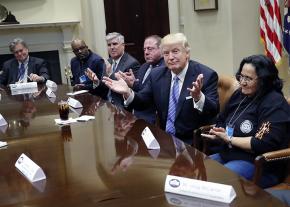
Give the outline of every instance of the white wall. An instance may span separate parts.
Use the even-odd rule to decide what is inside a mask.
[[[75,20],[80,20],[81,16],[81,12],[80,8],[81,4],[81,0],[20,0],[22,1],[16,0],[0,0],[0,3],[3,5],[15,15],[17,19],[20,23],[34,23],[55,22]]]

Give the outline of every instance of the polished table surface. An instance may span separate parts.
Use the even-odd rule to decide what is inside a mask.
[[[66,126],[59,126],[55,124],[54,119],[59,118],[57,102],[68,99],[66,93],[72,90],[66,86],[59,86],[56,95],[56,100],[50,99],[45,94],[46,87],[40,87],[39,93],[28,95],[21,95],[11,96],[9,91],[1,91],[0,112],[8,122],[8,128],[0,130],[0,141],[7,141],[8,147],[0,149],[0,206],[131,206],[180,206],[284,206],[281,202],[266,192],[228,170],[218,163],[207,158],[204,154],[162,131],[155,126],[148,124],[142,120],[138,120],[130,113],[87,93],[75,96],[84,106],[82,110],[75,110],[70,112],[70,117],[76,117],[80,115],[94,115],[96,119],[88,122],[79,122]],[[164,192],[165,179],[168,174],[209,181],[233,186],[238,195],[230,205],[195,198],[178,196]],[[47,178],[43,182],[31,183],[14,167],[15,162],[22,153],[26,154],[44,170]],[[150,128],[162,148],[159,150],[148,150],[141,137],[141,132],[146,126]]]

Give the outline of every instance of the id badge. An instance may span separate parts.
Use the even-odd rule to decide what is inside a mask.
[[[84,83],[88,80],[87,79],[86,75],[83,75],[79,77],[80,83]]]
[[[234,132],[234,126],[230,124],[227,124],[226,129],[226,133],[228,137],[232,137]]]

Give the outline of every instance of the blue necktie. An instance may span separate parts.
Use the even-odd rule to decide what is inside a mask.
[[[176,114],[176,110],[179,94],[179,85],[178,83],[179,79],[176,75],[173,79],[174,82],[172,88],[170,96],[168,112],[167,120],[166,125],[166,132],[172,135],[175,135],[175,128],[174,123]]]
[[[18,81],[23,79],[24,77],[25,72],[25,68],[24,63],[21,63],[18,73]]]

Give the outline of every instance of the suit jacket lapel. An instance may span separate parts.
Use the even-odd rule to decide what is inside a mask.
[[[190,94],[187,88],[192,87],[192,82],[197,78],[193,76],[196,76],[194,69],[191,66],[191,64],[189,64],[188,70],[187,70],[184,81],[180,94],[176,111],[176,118],[180,112],[185,101],[187,96],[190,96]],[[193,100],[191,99],[190,99],[191,101]]]
[[[160,82],[159,87],[161,87],[161,101],[162,105],[164,108],[163,113],[164,111],[164,120],[168,119],[167,118],[169,102],[170,91],[171,81],[172,78],[170,70],[166,68],[165,70],[167,70],[162,78]]]

